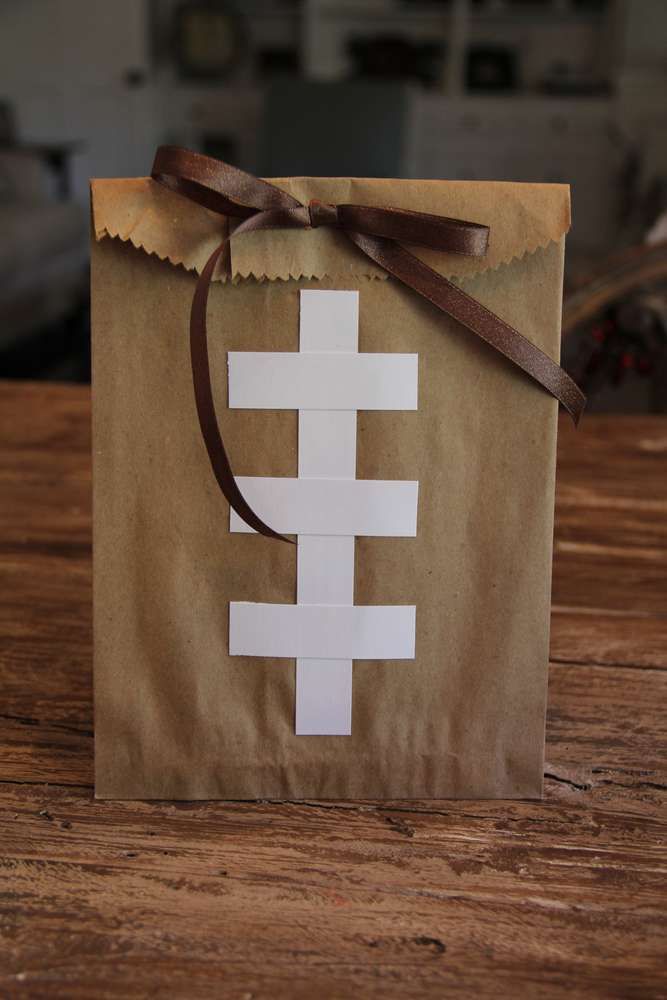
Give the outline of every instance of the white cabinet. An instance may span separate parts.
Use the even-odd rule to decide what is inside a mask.
[[[572,184],[573,220],[572,241],[583,249],[600,245],[613,236],[615,223],[615,195],[621,158],[613,138],[616,133],[614,104],[611,100],[560,99],[535,97],[489,98],[466,97],[450,100],[440,95],[415,94],[411,149],[408,158],[408,173],[423,178],[499,180]]]

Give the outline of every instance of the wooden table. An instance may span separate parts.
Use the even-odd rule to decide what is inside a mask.
[[[182,803],[96,802],[93,798],[91,672],[91,549],[89,395],[87,388],[0,384],[0,538],[2,597],[0,612],[0,997],[84,998],[159,996],[184,998],[471,997],[665,997],[664,795],[665,685],[667,662],[667,419],[644,417],[590,417],[576,434],[565,420],[561,426],[545,796],[544,802],[342,802]]]

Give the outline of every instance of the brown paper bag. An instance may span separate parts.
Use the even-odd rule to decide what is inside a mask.
[[[229,656],[229,602],[296,603],[297,548],[253,533],[230,533],[229,509],[216,485],[197,423],[189,358],[188,321],[196,274],[220,241],[221,218],[146,179],[94,181],[92,262],[94,447],[94,584],[96,795],[106,798],[299,798],[534,797],[541,796],[548,647],[557,403],[488,346],[377,268],[334,230],[252,233],[232,240],[232,281],[214,281],[209,298],[208,331],[216,407],[236,476],[293,477],[297,476],[297,411],[227,408],[227,357],[229,351],[298,351],[300,289],[359,291],[359,351],[418,354],[418,410],[358,412],[356,478],[419,481],[417,537],[359,537],[355,544],[354,605],[416,606],[416,658],[354,661],[351,736],[295,735],[295,660],[263,656]],[[392,206],[478,221],[491,226],[490,251],[481,260],[417,249],[416,255],[508,321],[553,358],[558,359],[564,237],[569,225],[569,189],[558,185],[300,178],[274,182],[300,199]]]

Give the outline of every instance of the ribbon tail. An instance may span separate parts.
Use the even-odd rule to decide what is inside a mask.
[[[345,229],[345,234],[364,254],[401,282],[480,337],[508,359],[561,403],[570,414],[576,426],[585,408],[586,398],[574,381],[561,366],[519,332],[447,279],[442,276],[394,241]]]
[[[277,532],[264,523],[248,504],[238,487],[224,445],[216,416],[211,383],[208,348],[206,316],[209,290],[212,277],[218,260],[229,252],[229,236],[210,256],[198,279],[192,303],[190,321],[190,347],[194,394],[200,427],[214,475],[224,496],[241,519],[250,527],[267,537],[293,544],[292,540]]]

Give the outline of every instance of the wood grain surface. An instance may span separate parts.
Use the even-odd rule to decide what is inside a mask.
[[[158,803],[94,801],[92,788],[91,551],[89,392],[83,388],[3,383],[0,391],[0,996],[15,998],[267,998],[580,997],[645,998],[666,996],[665,773],[665,693],[667,673],[667,418],[589,417],[577,433],[563,420],[560,437],[545,800],[541,802],[366,802]]]

